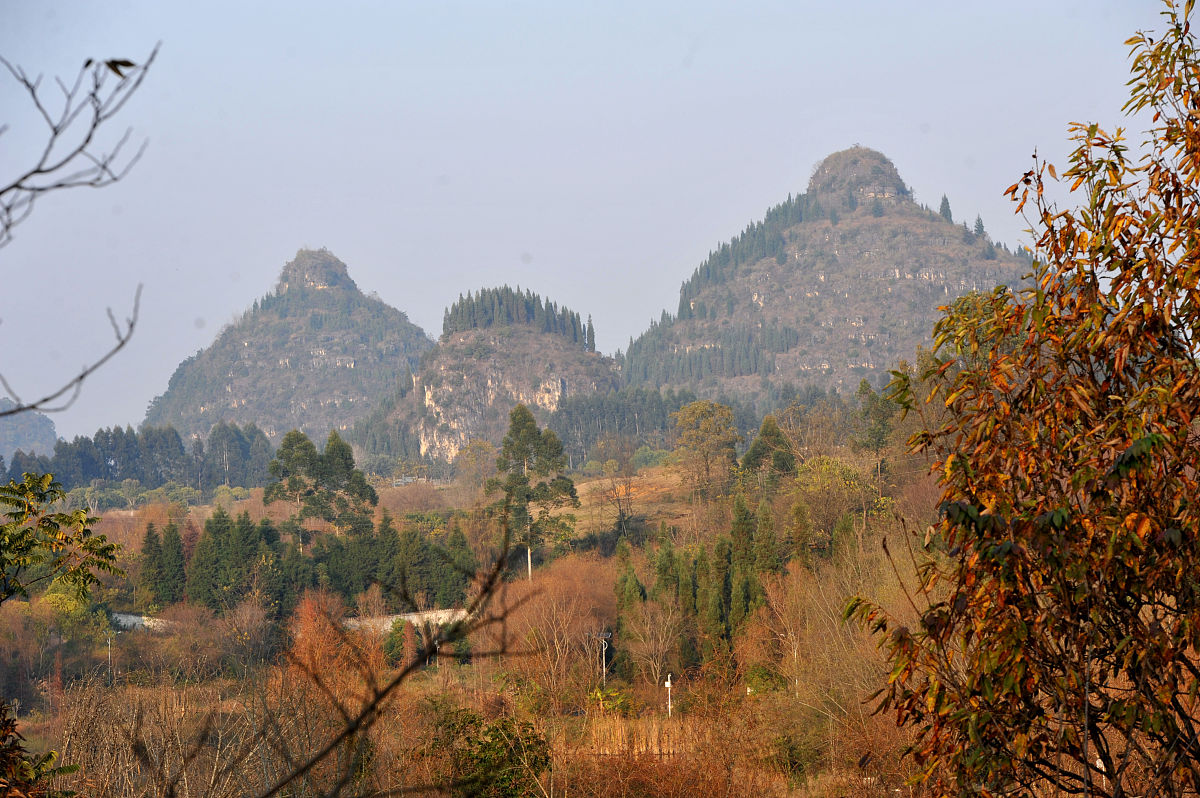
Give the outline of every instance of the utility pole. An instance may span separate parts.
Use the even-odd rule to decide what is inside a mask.
[[[606,689],[606,653],[608,645],[608,641],[612,636],[612,632],[606,631],[596,635],[597,638],[601,640],[602,646],[600,657],[602,674],[602,690]]]
[[[109,684],[111,687],[114,683],[114,679],[111,648],[112,638],[114,634],[113,630],[110,629],[106,631],[107,647],[107,653],[109,676]]]

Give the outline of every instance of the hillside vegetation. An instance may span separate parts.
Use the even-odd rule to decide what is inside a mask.
[[[475,439],[498,442],[505,431],[509,411],[518,403],[527,405],[543,423],[567,398],[607,395],[620,387],[620,376],[613,360],[595,352],[594,329],[590,320],[584,325],[579,314],[532,293],[505,288],[484,290],[459,299],[447,312],[443,336],[422,360],[410,391],[407,386],[391,401],[392,409],[367,419],[354,430],[353,438],[370,453],[382,451],[395,456],[431,458],[449,463],[468,442]]]
[[[917,206],[891,162],[884,155],[861,146],[830,155],[816,169],[806,192],[775,207],[731,241],[718,247],[682,286],[676,315],[667,314],[631,343],[619,361],[627,384],[684,387],[706,397],[733,396],[765,408],[784,405],[798,386],[813,385],[852,393],[864,377],[878,388],[899,359],[911,359],[918,347],[926,345],[939,308],[962,294],[1004,283],[1016,285],[1028,268],[1027,261],[990,241],[980,221],[971,227],[954,223],[947,204],[944,215]]]
[[[326,250],[301,250],[283,271],[275,291],[255,303],[239,320],[222,330],[212,345],[181,363],[172,376],[166,392],[152,401],[144,423],[154,426],[172,426],[183,435],[206,434],[219,421],[258,425],[272,441],[296,427],[321,440],[330,429],[345,429],[398,390],[433,343],[400,311],[361,293],[347,271],[346,265]]]

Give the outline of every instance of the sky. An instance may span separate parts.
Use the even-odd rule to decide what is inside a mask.
[[[351,278],[437,337],[445,308],[466,291],[505,284],[527,288],[594,319],[599,350],[612,354],[677,303],[680,285],[713,249],[807,184],[814,167],[830,153],[861,143],[889,156],[920,202],[936,208],[945,193],[957,220],[982,217],[991,236],[1010,245],[1029,241],[1003,192],[1040,154],[1061,165],[1069,151],[1067,124],[1082,120],[1124,126],[1129,35],[1160,26],[1161,3],[1142,0],[964,2],[952,1],[628,2],[216,2],[0,0],[0,55],[53,88],[53,77],[72,78],[86,58],[142,60],[162,42],[145,82],[106,134],[109,142],[129,128],[146,153],[120,184],[46,195],[0,253],[0,372],[23,400],[39,396],[106,351],[113,338],[106,310],[127,317],[138,285],[143,286],[139,324],[129,345],[86,384],[77,403],[52,417],[62,438],[93,434],[100,426],[139,425],[180,361],[196,353],[276,283],[280,271],[299,249],[326,247],[347,264]],[[30,162],[47,138],[19,85],[0,73],[0,186]]]

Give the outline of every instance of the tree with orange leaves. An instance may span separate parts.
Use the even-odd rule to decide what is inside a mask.
[[[1152,121],[1142,146],[1130,148],[1120,130],[1110,134],[1093,124],[1072,126],[1075,149],[1061,179],[1081,202],[1077,210],[1060,211],[1047,197],[1047,187],[1060,179],[1053,166],[1040,160],[1007,193],[1030,213],[1038,238],[1030,288],[1000,289],[954,309],[935,328],[936,357],[921,378],[897,373],[891,393],[908,411],[925,412],[933,402],[943,407],[910,442],[916,451],[931,452],[944,489],[941,519],[924,536],[912,609],[920,618],[911,628],[859,598],[848,609],[880,634],[892,668],[880,705],[917,732],[910,752],[921,768],[919,779],[939,795],[1045,794],[1048,789],[1097,796],[1194,794],[1200,787],[1200,453],[1196,433],[1200,403],[1200,60],[1189,24],[1192,2],[1166,2],[1164,34],[1131,38],[1133,77],[1127,111]]]

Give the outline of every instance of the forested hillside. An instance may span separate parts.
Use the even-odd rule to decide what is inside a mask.
[[[172,375],[166,392],[152,401],[144,423],[155,426],[172,425],[183,435],[206,434],[220,420],[256,424],[273,440],[295,427],[321,439],[331,429],[345,429],[399,389],[432,342],[400,312],[360,292],[341,261],[325,250],[301,250],[282,272],[276,290],[255,303],[238,321],[225,328],[211,346],[183,362]]]
[[[443,324],[443,338],[456,332],[517,324],[526,325],[544,333],[554,333],[562,336],[590,351],[595,351],[595,335],[591,317],[584,326],[579,314],[566,308],[558,308],[553,302],[546,300],[528,290],[524,292],[505,286],[497,289],[483,289],[476,293],[462,296],[446,311]]]
[[[796,386],[812,385],[852,393],[864,377],[877,386],[900,359],[911,359],[919,346],[926,345],[939,306],[964,293],[1001,283],[1016,284],[1027,269],[1027,262],[991,240],[979,218],[970,226],[956,223],[947,202],[937,214],[916,204],[891,162],[879,152],[857,147],[830,155],[817,167],[806,192],[788,199],[714,251],[682,286],[675,316],[664,312],[662,319],[630,344],[620,361],[627,384],[683,387],[709,397],[724,394],[755,402],[763,409],[782,404],[772,394],[794,394]]]

